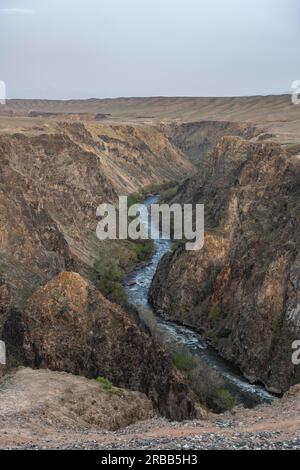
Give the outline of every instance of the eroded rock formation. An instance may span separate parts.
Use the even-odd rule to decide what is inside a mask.
[[[211,153],[207,155],[197,176],[190,179],[183,185],[177,198],[180,203],[205,203],[206,230],[205,245],[200,252],[187,252],[180,248],[162,260],[151,288],[150,299],[157,310],[180,322],[186,323],[202,331],[220,353],[239,367],[251,381],[261,381],[271,390],[281,393],[300,380],[300,367],[292,364],[292,342],[300,338],[300,303],[299,290],[300,274],[299,233],[300,169],[300,157],[288,155],[278,144],[250,142],[234,137],[224,137]]]
[[[172,419],[179,420],[197,416],[197,411],[184,379],[173,367],[172,362],[166,354],[150,336],[142,332],[136,323],[121,307],[111,303],[91,284],[76,273],[66,272],[58,276],[34,293],[28,302],[27,308],[19,320],[20,327],[10,338],[3,335],[9,348],[15,340],[23,354],[23,364],[35,368],[45,368],[57,371],[63,371],[92,378],[105,377],[117,386],[143,392],[152,400],[155,407],[165,416]],[[4,331],[10,332],[9,324],[15,320],[12,314],[7,320]]]

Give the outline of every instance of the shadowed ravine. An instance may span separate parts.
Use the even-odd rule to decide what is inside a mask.
[[[272,402],[275,398],[262,387],[250,384],[237,369],[218,355],[203,339],[198,333],[188,328],[163,319],[157,315],[155,316],[156,322],[155,329],[163,333],[165,338],[171,343],[181,345],[192,354],[200,357],[206,364],[217,372],[222,378],[227,389],[236,397],[237,403],[242,404],[247,407],[253,407],[258,404]],[[154,276],[159,262],[166,253],[171,250],[172,242],[168,240],[160,240],[155,240],[155,250],[152,259],[150,263],[137,269],[127,277],[125,283],[129,302],[135,306],[151,309],[148,300],[148,291],[152,280]],[[148,206],[157,202],[158,197],[148,197],[144,203]]]

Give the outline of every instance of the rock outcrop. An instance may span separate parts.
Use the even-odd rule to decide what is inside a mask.
[[[193,172],[193,164],[154,126],[132,125],[106,125],[89,123],[51,122],[47,124],[26,127],[19,131],[8,128],[0,133],[0,276],[11,289],[14,307],[22,308],[33,289],[45,283],[60,272],[67,270],[81,271],[85,276],[99,255],[100,247],[95,235],[96,225],[96,209],[102,202],[116,202],[118,195],[130,194],[149,184],[161,183],[166,180],[179,179]]]
[[[177,147],[192,159],[196,164],[202,161],[207,155],[224,136],[233,136],[242,137],[247,140],[258,137],[262,138],[265,134],[262,128],[250,123],[227,121],[210,121],[205,120],[201,121],[181,123],[177,122],[164,123],[160,126],[163,131]]]
[[[113,387],[108,383],[88,379],[61,372],[54,372],[47,370],[34,370],[27,368],[19,368],[15,371],[11,372],[0,381],[0,416],[1,428],[8,422],[16,422],[21,419],[28,422],[35,420],[48,425],[60,425],[61,429],[66,426],[73,427],[98,428],[108,430],[114,430],[128,426],[138,421],[149,419],[155,416],[151,401],[143,394]]]
[[[137,324],[121,307],[111,303],[91,284],[76,273],[64,272],[52,280],[33,294],[29,300],[25,312],[21,315],[18,326],[11,335],[10,322],[15,326],[15,314],[10,315],[4,327],[4,337],[9,351],[22,350],[23,365],[34,368],[46,368],[55,371],[63,371],[89,378],[106,377],[116,386],[145,393],[152,401],[155,407],[163,415],[176,421],[196,416],[197,412],[184,379],[173,367],[171,360],[149,335],[141,331]]]
[[[205,159],[197,176],[190,179],[182,187],[177,198],[178,203],[205,203],[206,232],[204,249],[197,252],[187,252],[180,248],[162,260],[151,288],[150,299],[156,309],[174,320],[188,324],[200,330],[209,339],[220,354],[237,365],[252,382],[263,382],[270,391],[281,393],[300,380],[300,367],[292,364],[292,342],[300,339],[300,299],[299,294],[300,272],[299,233],[300,169],[300,157],[288,155],[279,145],[248,142],[240,138],[225,137]]]

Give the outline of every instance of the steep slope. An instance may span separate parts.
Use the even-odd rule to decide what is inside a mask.
[[[64,272],[55,278],[34,293],[28,302],[26,310],[17,317],[12,311],[4,324],[3,337],[11,354],[16,354],[17,361],[27,366],[35,368],[46,368],[56,371],[63,371],[92,378],[103,377],[110,380],[115,386],[143,392],[151,399],[156,409],[165,416],[172,419],[179,420],[197,416],[197,411],[183,377],[173,367],[171,360],[152,338],[141,331],[134,319],[124,309],[106,300],[95,287],[76,273]]]
[[[95,260],[106,257],[119,246],[117,242],[100,243],[96,237],[96,208],[103,202],[115,203],[119,195],[128,195],[147,185],[161,183],[167,180],[181,179],[194,171],[193,165],[169,140],[160,130],[150,126],[88,124],[65,122],[51,122],[16,130],[11,120],[11,126],[0,131],[0,338],[6,342],[8,363],[9,367],[21,364],[78,374],[93,378],[103,376],[117,385],[146,393],[159,412],[174,419],[185,419],[198,415],[185,381],[173,367],[170,359],[152,340],[149,334],[141,331],[135,317],[103,297],[91,283],[81,278],[78,272],[93,277]],[[124,263],[131,264],[134,260],[127,253]]]
[[[8,422],[14,422],[19,424],[21,420],[32,426],[32,422],[36,421],[49,427],[54,424],[62,429],[67,426],[73,427],[97,428],[109,430],[114,430],[125,427],[138,421],[152,418],[155,414],[150,400],[143,394],[113,387],[109,388],[100,382],[61,372],[59,373],[46,370],[35,370],[20,367],[3,378],[0,382],[0,417],[1,429],[3,430]]]
[[[28,296],[31,289],[45,282],[63,270],[78,269],[84,272],[92,266],[104,244],[100,245],[95,236],[97,206],[103,202],[115,202],[118,195],[128,195],[149,184],[158,184],[166,180],[181,179],[193,172],[193,166],[183,154],[157,129],[151,126],[108,125],[61,122],[26,128],[17,133],[13,127],[0,132],[0,275],[3,284],[9,284],[14,304],[19,307]]]
[[[227,136],[237,136],[249,140],[255,137],[264,138],[268,137],[268,134],[264,133],[263,128],[252,125],[249,123],[239,123],[232,121],[205,121],[183,123],[177,122],[162,123],[160,127],[165,134],[169,137],[171,141],[197,164],[202,161],[208,153],[212,150],[222,137]]]
[[[300,368],[292,364],[292,342],[300,338],[299,299],[299,241],[300,159],[296,156],[290,156],[277,144],[250,143],[236,137],[225,137],[205,159],[201,171],[183,185],[177,199],[181,203],[205,203],[206,233],[204,249],[197,252],[186,252],[181,247],[162,261],[151,288],[150,299],[157,310],[177,321],[189,324],[202,331],[220,353],[239,367],[251,381],[262,381],[269,389],[280,393],[288,389],[291,384],[298,383],[300,379]]]

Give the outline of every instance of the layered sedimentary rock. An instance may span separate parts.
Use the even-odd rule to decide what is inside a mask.
[[[180,180],[194,171],[193,164],[156,127],[139,125],[104,125],[96,123],[44,122],[32,125],[25,122],[25,128],[16,129],[12,120],[10,126],[0,132],[0,338],[6,342],[8,366],[29,365],[35,368],[46,368],[78,374],[91,378],[103,376],[115,385],[146,393],[161,414],[174,419],[185,419],[196,416],[196,410],[184,380],[173,367],[171,361],[146,332],[141,331],[133,316],[106,300],[96,288],[77,273],[92,275],[95,260],[104,255],[107,247],[96,239],[96,208],[103,202],[115,203],[119,195],[128,195],[148,185],[175,179]]]
[[[228,121],[209,121],[203,120],[203,121],[180,123],[165,123],[161,124],[161,128],[174,144],[193,160],[196,164],[202,161],[223,136],[233,136],[242,137],[247,140],[256,137],[263,139],[268,137],[263,128],[250,123],[243,123]]]
[[[4,336],[8,349],[22,353],[21,363],[32,368],[44,368],[56,371],[63,371],[89,378],[105,377],[117,386],[145,393],[152,401],[156,409],[165,416],[179,420],[197,416],[197,412],[184,379],[174,368],[171,361],[163,350],[146,333],[141,331],[136,322],[121,307],[110,302],[90,283],[76,273],[64,272],[35,292],[29,300],[25,312],[20,315],[17,326],[14,313],[10,314],[4,326]]]
[[[197,176],[190,179],[182,186],[177,199],[179,203],[205,203],[206,232],[204,249],[197,252],[187,252],[180,248],[162,260],[151,288],[150,299],[157,310],[174,320],[188,324],[202,331],[220,353],[239,367],[251,381],[259,381],[275,392],[282,392],[300,380],[300,368],[292,363],[292,342],[300,338],[300,255],[299,251],[300,235],[299,229],[300,189],[300,156],[287,154],[278,144],[250,142],[234,137],[224,137],[211,153],[207,155]]]
[[[148,184],[160,183],[165,180],[180,179],[193,171],[193,166],[183,154],[157,129],[151,126],[85,124],[79,123],[53,123],[27,127],[20,132],[8,128],[0,134],[0,275],[4,283],[9,285],[13,294],[14,304],[22,307],[32,290],[63,270],[83,270],[92,266],[101,248],[95,236],[97,206],[103,202],[115,202],[118,195],[126,195],[137,191]]]

